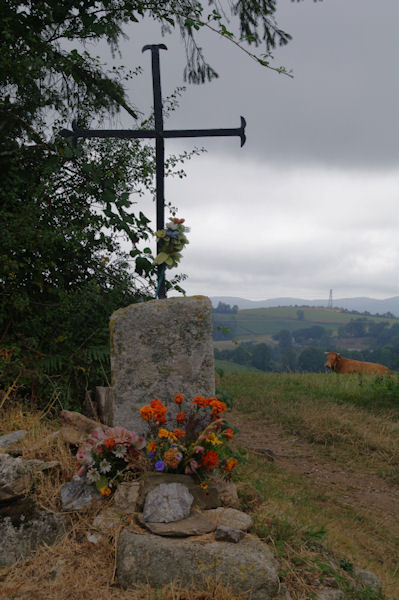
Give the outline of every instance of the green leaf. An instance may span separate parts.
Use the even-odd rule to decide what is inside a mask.
[[[169,255],[164,252],[161,252],[156,256],[155,261],[156,264],[161,264],[165,262],[168,264],[169,256]]]

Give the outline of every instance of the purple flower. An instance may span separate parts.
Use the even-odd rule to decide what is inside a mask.
[[[155,452],[149,451],[148,454],[149,457],[152,458],[155,456]],[[162,462],[161,460],[160,462]]]
[[[155,469],[160,472],[164,471],[165,467],[165,463],[163,461],[159,461],[155,463]]]

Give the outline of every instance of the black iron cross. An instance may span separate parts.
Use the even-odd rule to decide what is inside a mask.
[[[246,139],[245,132],[246,120],[241,115],[241,124],[240,128],[223,129],[181,130],[163,130],[163,117],[159,59],[159,50],[168,48],[163,44],[156,45],[145,45],[141,51],[151,50],[152,58],[152,70],[155,130],[80,130],[75,120],[72,124],[72,131],[64,129],[59,133],[64,137],[81,138],[155,138],[156,150],[156,183],[157,217],[156,226],[158,230],[164,228],[164,138],[198,137],[221,136],[239,136],[241,140],[241,148],[244,144]],[[164,268],[158,264],[158,298],[166,298],[164,274]]]

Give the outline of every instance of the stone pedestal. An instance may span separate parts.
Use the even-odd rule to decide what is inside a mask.
[[[113,313],[110,322],[112,385],[114,393],[114,425],[120,425],[142,433],[146,425],[139,415],[139,408],[156,398],[167,404],[173,401],[175,394],[182,393],[188,400],[198,395],[212,397],[215,393],[214,366],[212,336],[212,308],[210,300],[203,296],[194,296],[155,300],[128,306]]]

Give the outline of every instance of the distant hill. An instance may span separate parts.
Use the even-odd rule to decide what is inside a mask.
[[[306,300],[298,298],[276,298],[258,301],[254,301],[238,297],[220,296],[210,297],[213,306],[216,307],[220,301],[231,306],[237,305],[239,309],[267,308],[281,306],[294,306],[327,307],[328,303],[328,299],[312,300]],[[399,296],[381,300],[365,297],[334,299],[333,304],[334,308],[340,308],[362,312],[366,311],[372,314],[383,314],[390,312],[397,317],[399,317]]]

